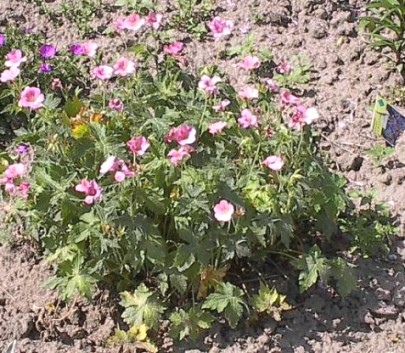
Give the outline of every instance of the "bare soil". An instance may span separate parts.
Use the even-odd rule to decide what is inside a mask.
[[[236,29],[228,42],[198,41],[185,34],[179,34],[180,39],[188,38],[187,51],[190,68],[209,63],[216,63],[229,74],[232,82],[239,86],[247,80],[232,60],[223,60],[218,53],[232,46],[243,43],[247,34],[238,30],[244,26],[255,35],[256,46],[270,48],[277,61],[300,53],[309,56],[313,66],[311,82],[301,92],[307,101],[316,105],[322,117],[319,127],[322,132],[322,146],[329,156],[332,168],[346,176],[351,189],[368,190],[376,187],[379,199],[387,201],[402,228],[388,258],[357,259],[356,270],[360,279],[357,290],[345,300],[338,299],[325,288],[318,286],[304,296],[300,295],[295,283],[281,279],[277,285],[288,294],[295,309],[286,313],[282,321],[278,323],[270,319],[259,323],[253,328],[242,324],[237,332],[216,324],[201,342],[176,344],[162,334],[160,348],[161,352],[251,352],[338,353],[374,352],[405,353],[405,243],[403,239],[405,219],[405,138],[396,148],[395,155],[376,167],[366,151],[381,142],[370,132],[371,116],[370,108],[377,93],[385,93],[402,82],[400,77],[392,68],[383,55],[369,50],[363,36],[358,33],[358,18],[368,1],[356,0],[223,0],[214,3],[222,18],[234,20]],[[24,243],[11,246],[0,246],[0,350],[15,338],[18,344],[17,352],[135,352],[135,347],[104,348],[104,343],[120,323],[116,298],[111,298],[107,292],[101,290],[90,303],[79,300],[66,305],[59,302],[55,293],[44,288],[43,283],[53,271],[43,262],[37,250]],[[56,26],[34,3],[22,0],[0,0],[0,26],[13,22],[23,28],[44,33],[49,41],[61,47],[83,38],[75,25],[62,18]],[[117,9],[110,7],[110,11],[98,13],[92,24],[99,34],[94,39],[113,54],[118,44],[101,33],[117,15]],[[162,9],[168,14],[173,7],[170,1],[162,1]],[[63,1],[48,0],[46,4],[56,9]]]

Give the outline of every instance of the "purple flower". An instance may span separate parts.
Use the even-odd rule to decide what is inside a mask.
[[[29,152],[29,144],[25,143],[22,143],[18,145],[15,150],[17,152],[15,153],[21,154],[25,154]]]
[[[0,47],[5,45],[6,41],[6,37],[5,35],[0,33]]]
[[[74,55],[83,55],[84,53],[84,49],[82,45],[78,44],[72,44],[70,48],[70,52]]]
[[[40,72],[44,73],[48,73],[52,71],[52,66],[50,64],[46,63],[41,63],[40,66]]]
[[[40,53],[41,57],[45,59],[49,59],[53,58],[56,54],[56,47],[52,45],[45,44],[40,47]]]

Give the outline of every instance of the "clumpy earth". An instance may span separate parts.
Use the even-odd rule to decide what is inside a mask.
[[[374,352],[405,353],[405,276],[404,272],[405,250],[404,232],[405,214],[405,137],[397,144],[394,155],[376,164],[366,152],[378,143],[384,143],[370,132],[372,106],[377,93],[388,94],[392,88],[402,84],[400,77],[383,55],[369,50],[365,37],[358,33],[358,20],[367,1],[355,0],[226,0],[213,2],[219,16],[235,21],[234,35],[227,41],[199,41],[186,34],[179,33],[179,39],[187,40],[187,55],[190,69],[206,64],[216,64],[230,76],[231,82],[238,86],[248,82],[233,59],[224,59],[220,53],[236,45],[242,44],[250,33],[254,35],[256,48],[265,47],[273,52],[276,62],[297,55],[307,55],[312,65],[311,82],[303,87],[301,94],[307,102],[317,106],[322,118],[318,125],[322,135],[321,144],[331,163],[331,168],[345,175],[350,189],[365,191],[376,189],[378,198],[388,203],[400,230],[387,257],[355,260],[356,271],[360,279],[356,290],[346,300],[338,299],[327,289],[320,285],[304,295],[299,294],[296,284],[281,277],[277,284],[289,297],[294,309],[285,313],[281,322],[267,319],[251,327],[242,323],[237,331],[231,331],[223,325],[215,325],[201,342],[176,344],[169,339],[163,326],[159,344],[160,352],[185,352],[194,353],[209,352],[338,353]],[[136,346],[105,348],[105,341],[120,324],[117,300],[104,291],[98,292],[90,303],[80,299],[68,304],[61,303],[53,292],[42,285],[50,277],[52,270],[40,257],[38,250],[23,242],[16,241],[13,245],[0,245],[0,350],[5,348],[13,339],[17,341],[17,352],[132,352],[142,350]],[[83,39],[82,29],[62,15],[51,21],[41,9],[40,1],[9,0],[0,2],[0,27],[15,22],[19,27],[45,34],[49,43],[55,43],[61,47]],[[114,1],[101,1],[106,7],[90,18],[93,37],[101,46],[113,53],[119,44],[102,34],[122,9],[113,8]],[[175,1],[161,1],[162,11],[170,18],[175,8]],[[50,9],[59,9],[63,1],[45,0]]]

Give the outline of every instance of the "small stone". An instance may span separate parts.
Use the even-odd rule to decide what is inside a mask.
[[[401,308],[405,307],[405,286],[397,288],[396,288],[393,295],[393,302],[396,306]]]
[[[261,345],[266,345],[271,342],[269,341],[271,340],[269,336],[268,335],[264,333],[265,334],[261,334],[257,339],[257,342]]]
[[[378,176],[377,179],[380,182],[386,185],[390,185],[392,181],[392,175],[387,172],[383,174]]]
[[[314,26],[311,32],[312,37],[316,39],[321,39],[325,37],[326,37],[327,33],[327,29],[325,27],[321,26],[316,26],[315,28]]]
[[[386,301],[390,301],[392,296],[390,291],[382,288],[377,288],[376,292],[375,293],[377,299],[380,300]]]

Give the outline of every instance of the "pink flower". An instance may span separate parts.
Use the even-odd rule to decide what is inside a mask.
[[[140,15],[136,13],[133,13],[125,18],[124,23],[124,28],[131,31],[136,32],[140,30],[144,25],[146,21]]]
[[[308,109],[304,106],[303,105],[298,105],[294,114],[288,122],[288,126],[296,130],[301,130],[302,128],[305,124],[310,125],[311,123],[319,118],[319,115],[316,109],[317,108],[308,108]]]
[[[229,202],[225,200],[221,200],[221,201],[217,203],[214,207],[214,216],[217,221],[222,222],[230,222],[235,211],[235,209],[233,205]]]
[[[246,129],[250,127],[258,127],[258,120],[257,116],[253,115],[249,109],[243,109],[240,117],[238,120],[239,125],[243,128]]]
[[[293,68],[289,63],[285,61],[281,61],[277,67],[276,70],[281,74],[288,74],[292,72]]]
[[[16,66],[13,66],[9,68],[11,69],[7,69],[2,72],[0,77],[0,81],[3,82],[10,82],[14,80],[20,73],[20,69]]]
[[[21,182],[17,190],[17,194],[21,197],[25,198],[27,197],[31,187],[31,184],[28,182]]]
[[[208,128],[209,133],[213,135],[221,133],[223,130],[227,125],[227,123],[223,121],[218,121],[218,122],[210,124]]]
[[[26,169],[25,165],[21,163],[19,163],[15,164],[9,165],[4,174],[7,179],[14,179],[20,177],[21,177],[26,173]]]
[[[212,21],[208,23],[208,26],[215,40],[218,40],[223,37],[231,34],[233,27],[233,22],[231,21],[224,20],[217,16]]]
[[[27,58],[25,57],[23,57],[21,50],[17,49],[15,49],[8,53],[6,56],[5,66],[8,67],[19,67],[21,63],[26,62]]]
[[[125,17],[120,17],[114,20],[114,27],[117,32],[120,32],[126,29]]]
[[[229,106],[231,102],[227,99],[226,99],[222,101],[218,104],[213,106],[213,109],[218,112],[222,111],[226,111],[224,110]]]
[[[103,80],[107,80],[111,78],[113,73],[113,68],[109,66],[105,65],[101,65],[96,67],[91,71],[91,77],[95,79]]]
[[[126,57],[122,57],[117,60],[113,67],[114,69],[114,73],[118,76],[124,77],[125,76],[130,75],[134,73],[136,67],[134,62],[125,58]]]
[[[259,96],[259,91],[255,88],[251,86],[246,86],[246,87],[238,92],[239,97],[243,99],[249,100],[253,99],[257,99]]]
[[[19,107],[25,108],[29,108],[33,110],[35,110],[41,108],[45,99],[45,98],[40,89],[36,87],[27,87],[21,92],[20,97],[18,104]]]
[[[206,75],[203,75],[200,80],[198,84],[198,88],[202,90],[206,93],[210,95],[217,94],[219,93],[218,89],[216,86],[217,83],[221,82],[220,78],[216,76],[212,77],[212,78]]]
[[[307,109],[306,110],[304,114],[304,120],[307,125],[309,125],[313,122],[319,119],[319,114],[316,108],[312,107]]]
[[[133,177],[135,174],[135,172],[129,169],[127,165],[125,164],[123,160],[119,159],[118,160],[115,156],[111,156],[106,159],[106,161],[101,165],[100,170],[100,175],[104,175],[107,173],[114,173],[114,180],[117,182],[121,182],[127,178],[125,177]]]
[[[144,155],[147,150],[150,146],[150,144],[146,138],[142,136],[139,136],[138,138],[132,139],[127,142],[127,145],[129,149],[134,155],[138,155],[140,156]]]
[[[242,68],[247,71],[256,69],[260,67],[261,63],[258,57],[249,55],[243,59],[243,61],[238,65]]]
[[[184,43],[179,41],[175,41],[167,45],[165,45],[163,49],[166,54],[174,56],[180,55],[183,52],[184,48]]]
[[[273,171],[280,171],[282,168],[284,164],[284,162],[281,157],[274,155],[266,158],[263,162],[264,165]]]
[[[114,98],[109,101],[108,106],[110,109],[115,110],[119,112],[122,112],[124,110],[124,106],[122,101],[118,98]]]
[[[280,96],[281,98],[281,102],[282,106],[285,105],[295,105],[299,104],[300,100],[300,99],[289,92],[287,91],[283,91]]]
[[[5,189],[4,187],[5,192],[9,194],[9,195],[13,195],[17,194],[18,190],[17,186],[11,181],[12,182],[6,182],[5,185]]]
[[[155,30],[158,30],[162,24],[163,20],[163,15],[159,13],[151,12],[148,15],[146,20],[149,25]]]
[[[177,142],[182,146],[191,144],[195,142],[196,140],[196,130],[194,127],[186,125],[182,125],[177,128],[175,137],[176,137]]]
[[[277,82],[271,79],[267,79],[266,82],[266,86],[269,90],[270,92],[275,93],[279,92],[280,87],[279,86]]]
[[[169,159],[171,163],[175,166],[179,165],[184,159],[190,157],[192,152],[195,150],[190,146],[186,145],[179,148],[178,150],[174,149],[170,150],[168,154]]]
[[[113,172],[119,169],[119,162],[115,156],[111,156],[107,158],[105,162],[104,161],[100,167],[100,175],[104,175],[109,172]]]
[[[81,45],[83,51],[83,55],[87,56],[91,58],[95,57],[97,49],[98,49],[98,44],[92,41],[87,41]]]
[[[89,181],[86,179],[82,179],[80,183],[74,187],[77,192],[84,193],[86,196],[84,202],[89,205],[90,205],[101,200],[102,196],[102,189],[97,183],[94,179]]]

